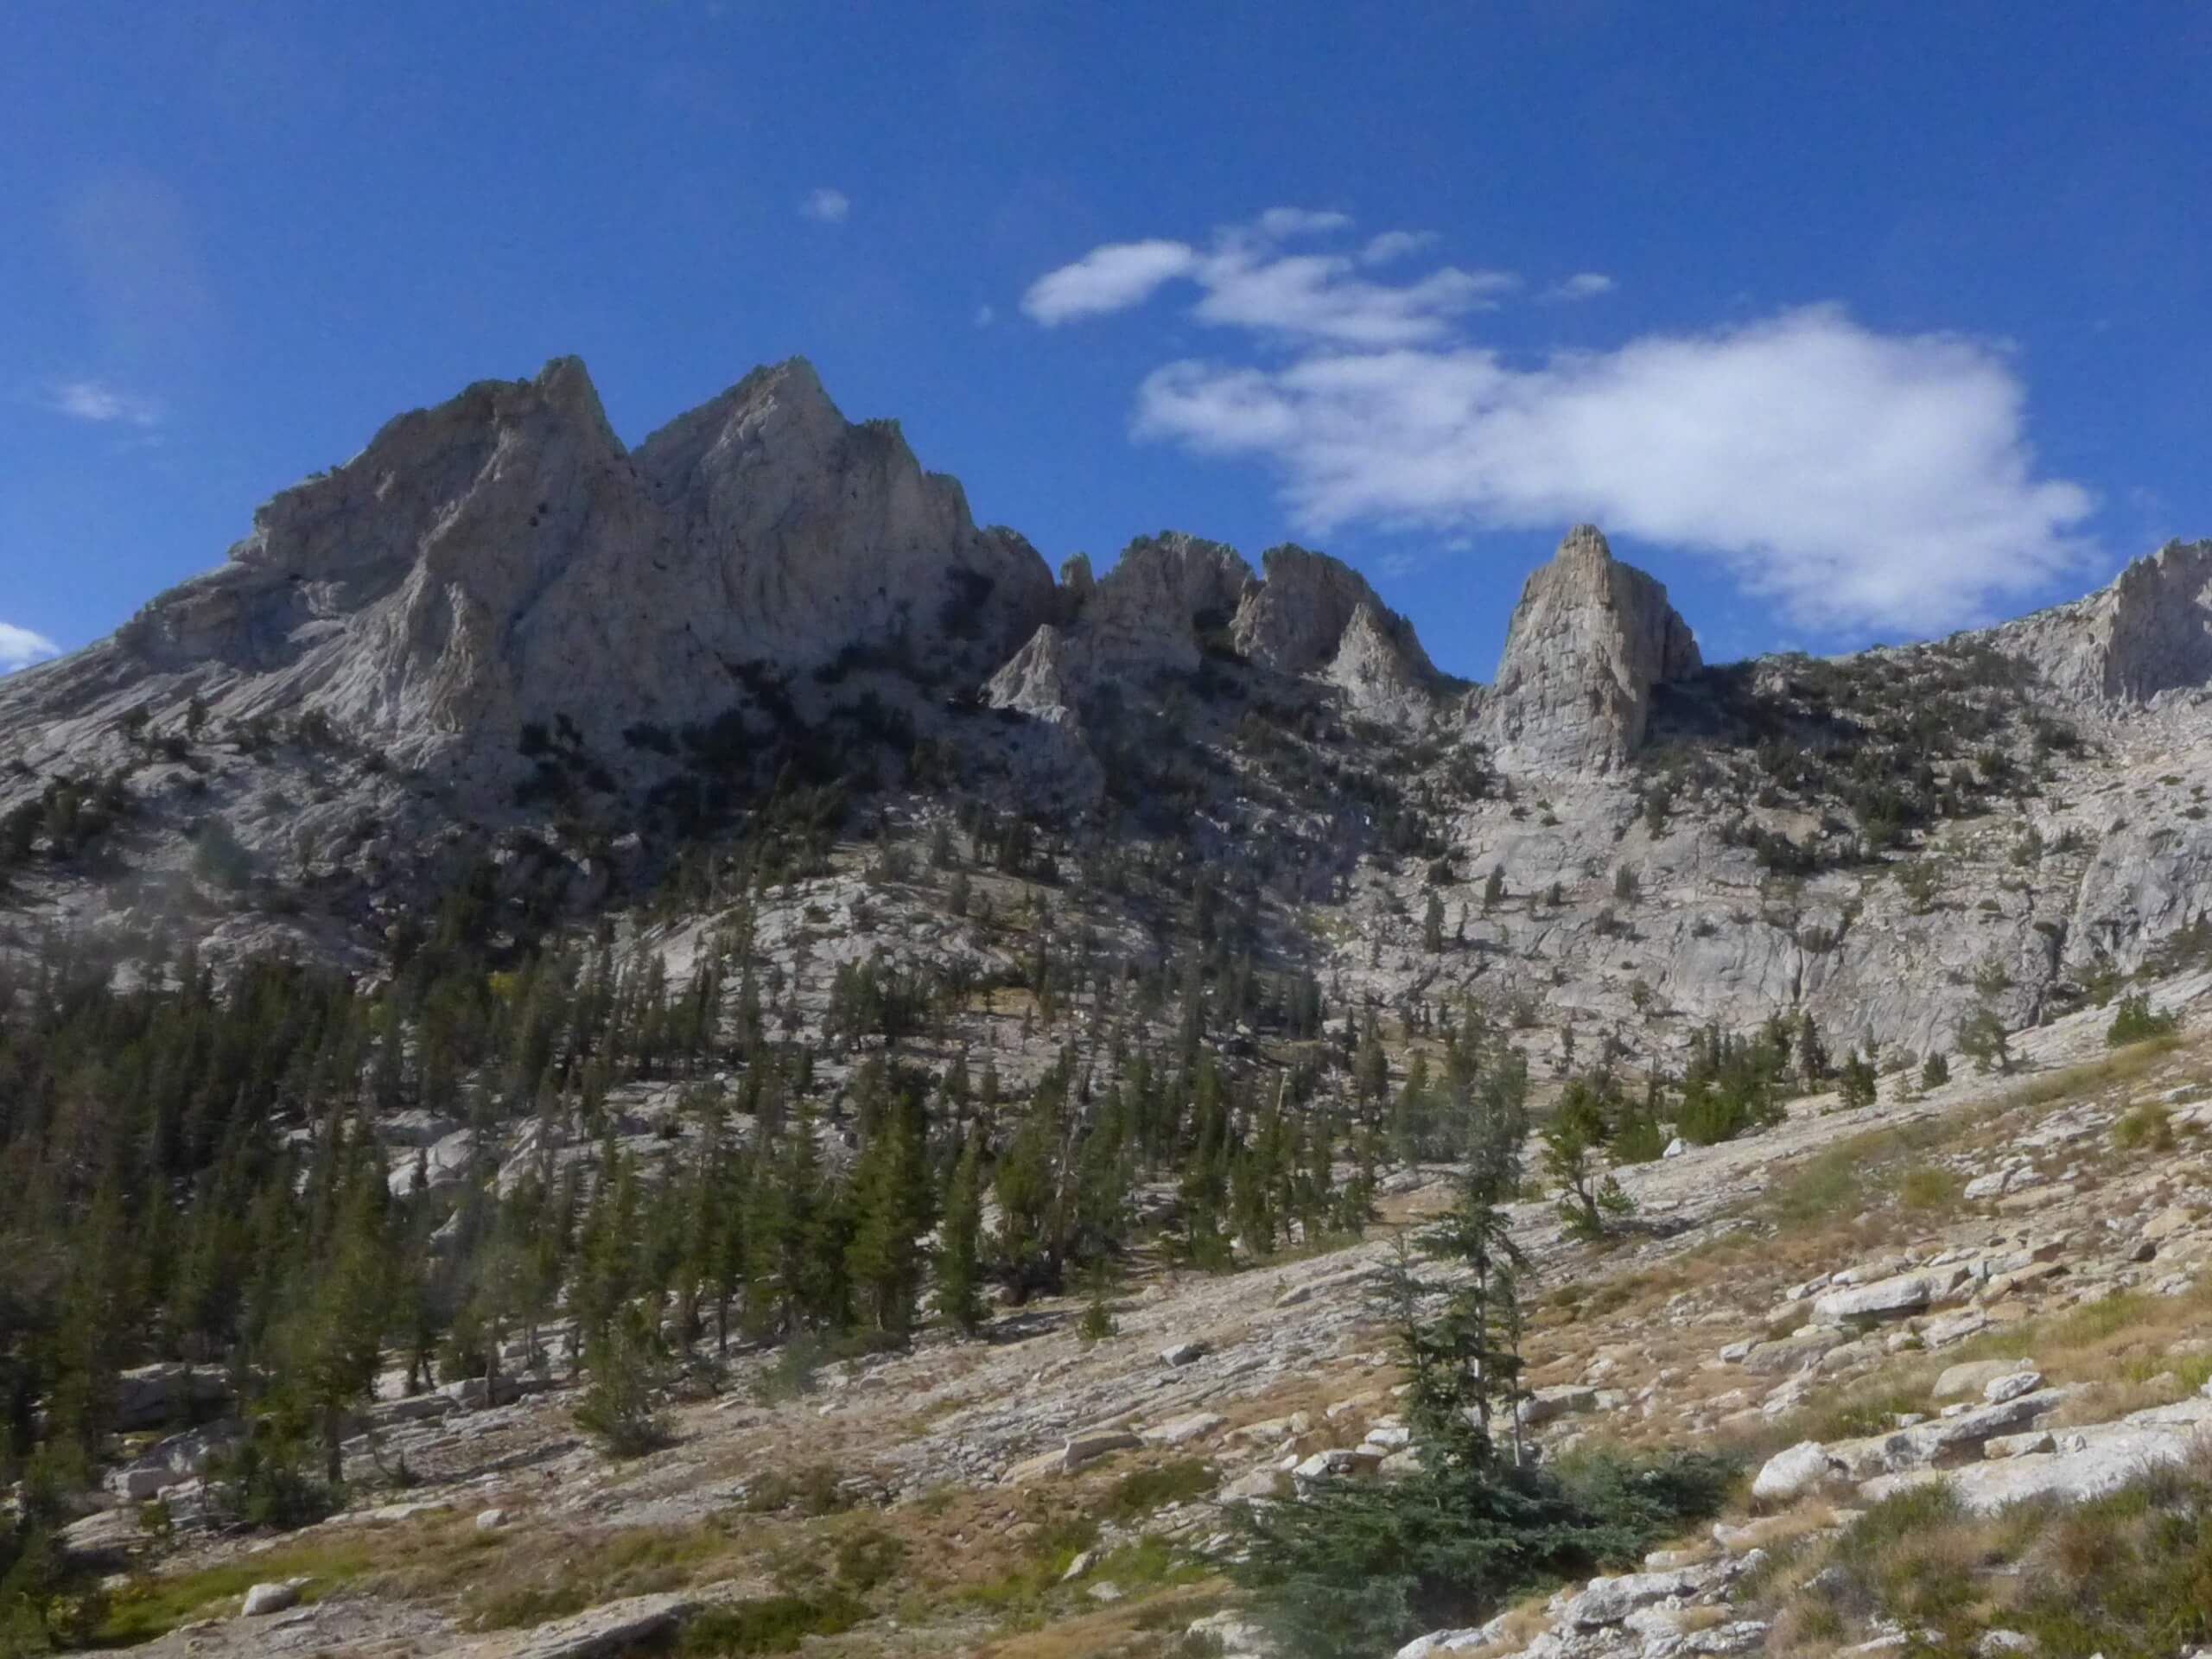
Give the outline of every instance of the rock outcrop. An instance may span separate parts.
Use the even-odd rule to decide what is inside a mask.
[[[1586,524],[1572,529],[1550,562],[1529,576],[1511,620],[1496,683],[1478,702],[1477,729],[1507,766],[1533,771],[1608,771],[1625,760],[1641,742],[1649,720],[1652,685],[1694,672],[1702,662],[1690,628],[1668,602],[1665,588],[1645,573],[1616,561],[1599,529]]]
[[[1264,579],[1243,596],[1230,632],[1237,650],[1255,662],[1286,674],[1318,676],[1338,687],[1353,709],[1378,718],[1403,718],[1427,709],[1441,680],[1407,619],[1386,607],[1364,579],[1340,561],[1286,543],[1262,554]]]
[[[2111,703],[2143,703],[2161,692],[2212,683],[2212,539],[2192,543],[2170,542],[2155,553],[2131,563],[2111,584],[2090,596],[2001,626],[1988,636],[1997,647],[2036,666],[2049,687],[2079,701]]]
[[[1443,682],[1405,619],[1385,607],[1365,580],[1341,561],[1287,543],[1262,555],[1263,578],[1227,545],[1173,531],[1132,541],[1104,577],[1094,578],[1088,560],[1077,555],[1063,568],[1056,624],[1046,624],[991,678],[986,695],[993,706],[1064,721],[1091,688],[1197,671],[1208,652],[1239,655],[1264,669],[1336,685],[1353,709],[1377,718],[1411,718],[1428,712]]]

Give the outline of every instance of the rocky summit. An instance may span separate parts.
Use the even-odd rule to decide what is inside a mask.
[[[270,499],[227,557],[79,653],[0,679],[0,1651],[135,1645],[172,1655],[811,1653],[1672,1659],[1688,1654],[2178,1652],[2212,1642],[2199,1599],[2212,1382],[2212,542],[2168,544],[2083,599],[1983,630],[1847,656],[1709,663],[1663,588],[1580,524],[1524,582],[1493,681],[1456,680],[1353,569],[1295,544],[1258,554],[1169,530],[1052,570],[879,421],[849,423],[803,360],[767,367],[626,448],[575,359],[391,420],[356,457]]]

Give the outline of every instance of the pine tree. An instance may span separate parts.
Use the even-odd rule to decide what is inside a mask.
[[[853,1177],[853,1229],[842,1266],[867,1324],[879,1332],[902,1338],[912,1328],[926,1257],[918,1240],[930,1227],[931,1204],[919,1084],[909,1079],[898,1087],[892,1100],[880,1109],[874,1132],[868,1136]]]
[[[666,1445],[670,1437],[666,1421],[655,1411],[652,1400],[668,1362],[664,1345],[641,1306],[631,1303],[622,1307],[586,1349],[590,1381],[575,1414],[578,1423],[598,1438],[609,1453],[619,1458],[638,1455]]]
[[[391,1251],[386,1221],[386,1191],[378,1160],[371,1160],[349,1184],[327,1248],[327,1265],[311,1287],[291,1337],[289,1372],[302,1403],[315,1421],[323,1452],[326,1479],[334,1486],[342,1478],[342,1444],[347,1412],[372,1389],[392,1305]]]
[[[1602,1236],[1609,1217],[1627,1214],[1633,1206],[1612,1175],[1599,1176],[1594,1156],[1607,1136],[1604,1090],[1584,1078],[1572,1080],[1541,1135],[1546,1172],[1562,1188],[1558,1211],[1571,1233],[1584,1238]]]
[[[1801,1016],[1797,1035],[1797,1053],[1800,1073],[1807,1088],[1818,1087],[1830,1074],[1831,1067],[1828,1052],[1813,1017],[1808,1014]]]
[[[965,1336],[974,1336],[985,1314],[981,1294],[982,1173],[982,1137],[972,1128],[963,1138],[945,1196],[934,1305],[937,1313]]]

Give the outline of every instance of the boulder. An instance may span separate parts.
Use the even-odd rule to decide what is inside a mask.
[[[677,1592],[628,1597],[524,1631],[477,1643],[452,1651],[468,1659],[613,1659],[664,1639],[701,1607],[697,1599]]]
[[[1805,1327],[1789,1336],[1753,1344],[1743,1354],[1740,1363],[1748,1372],[1764,1376],[1795,1374],[1815,1367],[1826,1354],[1846,1340],[1842,1331],[1820,1326]]]
[[[1948,1481],[1967,1511],[1991,1516],[2016,1503],[2044,1497],[2075,1503],[2107,1495],[2152,1468],[2180,1462],[2188,1456],[2192,1439],[2188,1432],[2159,1426],[2122,1423],[2105,1426],[2069,1437],[2080,1442],[2073,1450],[2023,1453],[1960,1469],[1910,1471],[1880,1476],[1863,1483],[1859,1491],[1868,1502],[1878,1502],[1929,1481]]]
[[[1332,1478],[1370,1478],[1378,1471],[1386,1454],[1377,1448],[1364,1446],[1357,1447],[1325,1449],[1300,1461],[1291,1472],[1299,1479],[1309,1481]]]
[[[1142,1439],[1152,1445],[1179,1446],[1210,1438],[1219,1431],[1227,1420],[1219,1414],[1200,1412],[1179,1417],[1143,1430]]]
[[[1061,1468],[1072,1472],[1090,1462],[1116,1452],[1140,1447],[1143,1442],[1137,1435],[1122,1430],[1097,1429],[1067,1436],[1060,1457]]]
[[[1586,1630],[1620,1624],[1637,1610],[1673,1597],[1694,1595],[1716,1576],[1708,1569],[1688,1568],[1594,1579],[1565,1606],[1564,1622]]]
[[[284,1611],[296,1605],[302,1590],[311,1581],[306,1578],[296,1578],[284,1580],[256,1584],[248,1589],[243,1599],[240,1616],[251,1618],[268,1616]]]
[[[1974,1396],[2001,1377],[2022,1373],[2022,1361],[1998,1359],[1960,1363],[1949,1366],[1938,1375],[1931,1392],[1934,1399],[1943,1400]]]
[[[230,1394],[229,1378],[219,1368],[159,1362],[119,1372],[116,1381],[114,1428],[122,1433],[156,1427],[182,1417],[188,1419],[228,1401]]]
[[[1821,1295],[1814,1304],[1815,1317],[1824,1323],[1873,1322],[1906,1317],[1923,1311],[1944,1297],[1967,1277],[1964,1269],[1955,1266],[1896,1274],[1868,1283],[1834,1288]]]
[[[1472,1651],[1491,1645],[1485,1627],[1470,1627],[1455,1630],[1439,1630],[1414,1638],[1396,1650],[1393,1659],[1429,1659],[1435,1655]]]
[[[1819,1441],[1807,1440],[1776,1454],[1764,1464],[1752,1484],[1751,1495],[1758,1502],[1777,1504],[1790,1503],[1841,1470]]]
[[[1585,1414],[1597,1408],[1599,1391],[1590,1387],[1571,1384],[1539,1389],[1520,1402],[1516,1408],[1520,1422],[1526,1427],[1538,1427],[1564,1415]]]

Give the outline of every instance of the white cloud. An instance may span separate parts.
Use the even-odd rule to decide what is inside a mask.
[[[1206,454],[1258,458],[1279,471],[1286,503],[1302,528],[1316,534],[1352,524],[1429,530],[1553,529],[1585,518],[1625,535],[1707,553],[1807,626],[1931,632],[1986,619],[1996,600],[2032,594],[2087,557],[2076,530],[2094,503],[2078,485],[2037,476],[2024,429],[2024,387],[1999,348],[1952,334],[1878,334],[1832,307],[1810,307],[1710,334],[1646,336],[1611,352],[1560,353],[1537,366],[1516,365],[1463,339],[1354,349],[1328,344],[1265,366],[1184,360],[1155,370],[1141,385],[1135,430]],[[1438,315],[1402,300],[1411,315]]]
[[[1471,310],[1491,308],[1518,281],[1508,273],[1443,267],[1411,283],[1390,287],[1353,276],[1351,258],[1325,255],[1280,255],[1263,248],[1231,247],[1205,260],[1196,274],[1205,292],[1193,312],[1202,321],[1348,346],[1387,346],[1437,340],[1448,334],[1453,319]]]
[[[836,188],[824,187],[812,190],[802,201],[799,210],[802,216],[828,224],[842,224],[847,220],[852,204],[846,194]]]
[[[0,673],[5,673],[58,655],[60,649],[54,641],[35,632],[0,621]]]
[[[1385,264],[1410,255],[1433,244],[1436,238],[1433,232],[1396,230],[1379,233],[1368,241],[1360,254],[1362,263],[1372,265]]]
[[[122,390],[96,378],[63,382],[54,386],[47,400],[48,408],[73,418],[96,423],[122,423],[148,429],[159,423],[162,412],[157,401]]]
[[[1597,272],[1580,272],[1567,277],[1544,291],[1540,297],[1548,302],[1571,302],[1594,298],[1613,291],[1617,285],[1611,276]]]
[[[978,306],[974,315],[975,326],[980,328],[990,327],[995,321],[996,313],[994,306],[987,303]]]
[[[1249,225],[1221,227],[1206,251],[1183,242],[1162,239],[1105,245],[1036,280],[1023,298],[1024,312],[1046,327],[1141,304],[1168,283],[1188,278],[1201,290],[1192,315],[1206,323],[1258,330],[1297,340],[1378,347],[1436,340],[1448,333],[1452,318],[1492,307],[1519,282],[1511,273],[1443,267],[1410,283],[1392,286],[1357,276],[1354,257],[1331,253],[1285,253],[1279,244],[1290,236],[1325,234],[1350,225],[1344,214],[1276,207]]]
[[[1102,245],[1077,261],[1052,270],[1033,283],[1022,299],[1022,308],[1031,318],[1048,327],[1078,318],[1118,311],[1142,302],[1166,283],[1194,270],[1198,257],[1192,246],[1179,241],[1158,239]]]
[[[1282,239],[1299,235],[1318,235],[1348,227],[1352,220],[1342,213],[1308,210],[1293,207],[1279,207],[1264,211],[1256,224],[1261,233],[1271,238]]]

